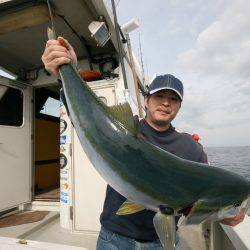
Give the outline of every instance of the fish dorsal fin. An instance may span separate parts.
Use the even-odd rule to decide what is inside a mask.
[[[121,206],[119,209],[116,214],[119,215],[126,215],[133,214],[137,212],[141,211],[145,209],[144,207],[133,202],[128,200],[126,200]]]
[[[124,125],[124,127],[128,130],[133,134],[137,134],[137,133],[134,122],[133,115],[130,105],[129,106],[128,102],[123,103],[125,104],[121,104],[113,106],[108,107],[108,109],[114,118]]]

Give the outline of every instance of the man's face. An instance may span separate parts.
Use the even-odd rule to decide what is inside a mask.
[[[145,98],[144,102],[147,109],[147,116],[146,118],[149,123],[152,123],[158,126],[165,126],[167,125],[174,119],[178,112],[180,108],[181,104],[181,102],[179,98],[175,92],[171,90],[163,90],[155,93],[150,96]]]

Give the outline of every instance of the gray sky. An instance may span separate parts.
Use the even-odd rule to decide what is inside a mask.
[[[122,25],[134,17],[138,17],[140,24],[140,30],[144,64],[146,74],[150,79],[154,73],[160,74],[171,73],[183,81],[185,90],[184,99],[181,110],[173,124],[180,131],[191,133],[199,133],[203,146],[239,146],[250,145],[250,41],[250,0],[212,0],[208,1],[200,0],[117,0],[118,21]],[[138,30],[131,33],[132,47],[138,58],[139,34]]]
[[[118,22],[122,25],[134,17],[139,19],[144,64],[146,73],[151,77],[155,73],[159,74],[170,73],[183,80],[185,91],[184,100],[180,113],[173,124],[178,130],[190,133],[198,133],[201,138],[201,143],[206,146],[237,146],[250,145],[250,31],[250,0],[212,0],[208,1],[200,0],[139,0],[135,1],[129,0],[117,0]],[[136,55],[138,55],[138,31],[134,31],[131,35],[132,45]]]

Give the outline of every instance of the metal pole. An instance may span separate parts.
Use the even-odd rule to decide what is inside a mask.
[[[130,61],[130,65],[132,70],[134,82],[134,84],[136,96],[138,106],[138,110],[139,118],[143,118],[142,106],[141,103],[139,90],[138,85],[138,77],[136,73],[135,68],[134,61],[132,53],[130,39],[129,34],[126,34],[127,45],[129,54]]]
[[[125,90],[126,89],[128,89],[128,87],[126,75],[124,62],[123,58],[121,42],[119,32],[119,28],[117,20],[116,9],[115,5],[114,0],[111,0],[113,13],[114,17],[114,21],[115,27],[116,35],[118,46],[118,51],[119,57],[121,64],[123,77]]]
[[[144,88],[145,86],[145,76],[144,67],[142,55],[141,41],[140,30],[139,32],[139,44],[140,58],[142,70],[142,82]]]

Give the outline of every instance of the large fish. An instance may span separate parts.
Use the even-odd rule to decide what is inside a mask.
[[[134,126],[133,114],[128,103],[119,106],[109,107],[102,102],[82,79],[72,64],[61,66],[59,70],[62,82],[67,109],[83,148],[93,165],[103,178],[117,191],[128,199],[117,212],[120,216],[139,211],[146,208],[156,212],[153,222],[157,233],[164,249],[173,250],[175,246],[175,225],[174,214],[192,207],[186,219],[186,224],[198,224],[209,218],[219,219],[218,212],[229,212],[234,215],[242,209],[246,212],[249,206],[250,182],[238,175],[228,171],[203,164],[182,159],[150,143],[141,135],[137,132]],[[56,39],[55,29],[50,1],[47,0],[52,24],[52,30],[48,28],[48,39]]]
[[[136,131],[131,110],[128,104],[109,107],[102,103],[85,82],[81,78],[72,65],[70,64],[61,66],[60,71],[65,96],[70,118],[75,128],[83,148],[93,165],[103,178],[117,191],[128,199],[119,210],[117,214],[126,214],[146,208],[155,211],[154,225],[164,248],[174,249],[175,228],[173,214],[191,206],[191,210],[186,219],[186,224],[198,224],[217,214],[222,211],[232,211],[244,207],[250,193],[250,182],[236,174],[222,169],[182,159],[152,144]]]

